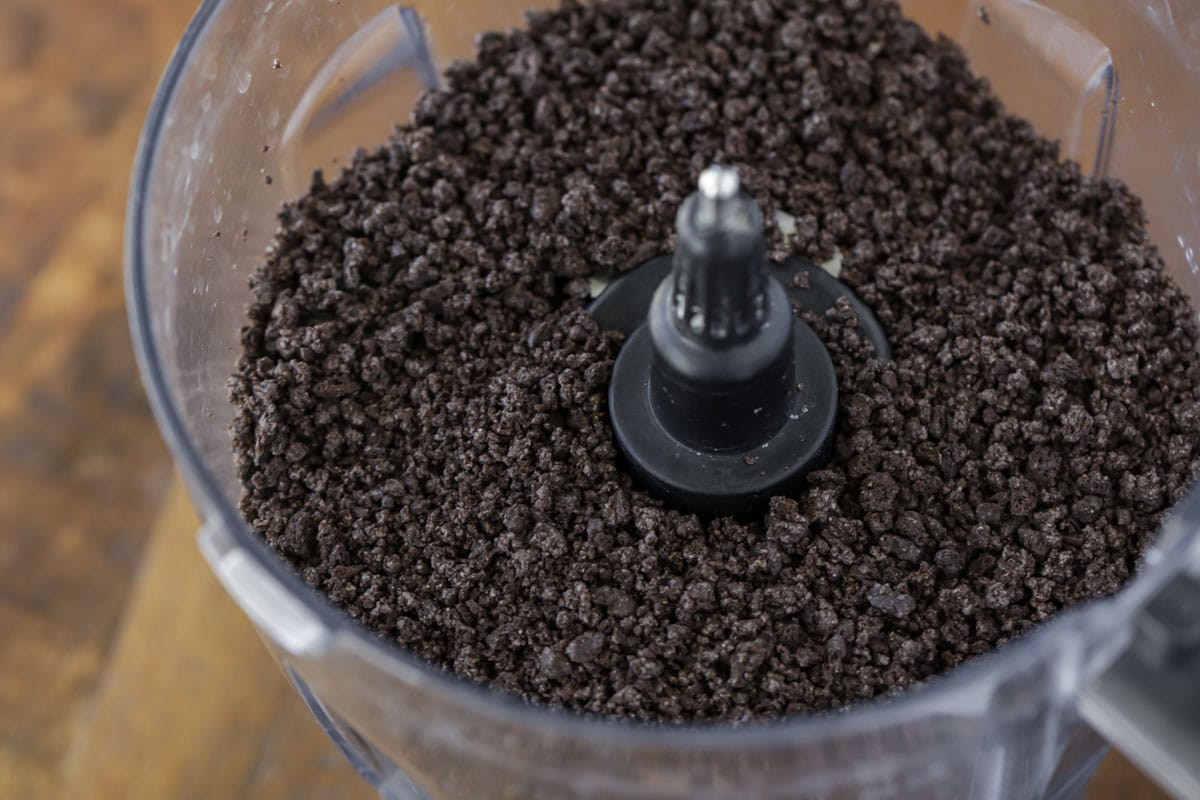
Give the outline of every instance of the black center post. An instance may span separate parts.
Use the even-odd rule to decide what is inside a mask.
[[[762,215],[756,203],[742,191],[737,173],[729,167],[711,167],[700,178],[698,191],[686,199],[677,216],[677,244],[668,275],[657,285],[642,324],[632,331],[616,362],[610,386],[610,411],[617,441],[633,472],[668,503],[702,515],[744,515],[760,510],[769,497],[796,489],[805,472],[816,467],[829,455],[836,421],[837,383],[831,359],[815,333],[794,315],[789,294],[773,275],[766,258]],[[633,296],[665,266],[661,262],[639,268],[644,276],[624,278],[625,288],[611,287],[592,309],[597,318],[628,318],[630,303],[621,303],[622,293]]]

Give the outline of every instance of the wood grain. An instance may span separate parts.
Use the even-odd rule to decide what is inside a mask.
[[[195,518],[177,482],[142,395],[127,334],[121,276],[121,245],[126,189],[136,142],[155,83],[196,4],[193,0],[5,0],[0,5],[0,262],[0,798],[364,798],[372,795],[317,728],[238,610],[217,586],[194,545]],[[1165,797],[1125,762],[1114,756],[1088,794],[1092,800],[1158,800]]]
[[[141,116],[161,62],[186,13],[183,4],[39,2],[12,0],[0,5],[0,185],[0,489],[0,729],[0,797],[52,797],[79,718],[103,669],[150,523],[169,480],[169,464],[141,394],[126,332],[121,273],[121,246],[125,182]],[[128,47],[134,36],[144,45]]]
[[[170,462],[145,403],[131,350],[123,301],[122,241],[126,191],[136,142],[156,82],[196,3],[140,0],[93,2],[8,0],[0,5],[0,229],[0,730],[0,798],[87,797],[364,797],[365,787],[312,722],[234,606],[214,585],[193,543],[195,522],[181,493],[176,489],[148,547],[152,523],[171,482]]]
[[[66,765],[66,796],[192,799],[245,797],[306,799],[368,797],[372,794],[322,733],[266,652],[251,626],[198,557],[192,535],[200,525],[182,489],[176,485],[156,525],[118,637],[92,709]],[[153,769],[145,768],[145,755],[153,753]]]

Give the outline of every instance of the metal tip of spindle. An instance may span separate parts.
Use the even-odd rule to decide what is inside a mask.
[[[738,195],[741,187],[740,178],[735,168],[715,165],[705,170],[701,175],[699,181],[699,190],[704,197],[711,200],[728,200]]]

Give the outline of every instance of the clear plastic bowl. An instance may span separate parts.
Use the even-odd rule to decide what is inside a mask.
[[[1121,745],[1177,791],[1200,796],[1196,652],[1178,645],[1197,633],[1191,605],[1200,594],[1200,496],[1187,498],[1166,526],[1140,574],[1120,595],[1062,615],[1031,635],[890,703],[865,705],[845,713],[737,729],[718,725],[664,728],[600,721],[534,708],[453,679],[359,628],[295,577],[241,519],[228,430],[232,412],[224,387],[237,359],[250,273],[273,234],[278,206],[303,191],[314,167],[333,168],[356,147],[379,145],[451,59],[470,57],[477,32],[520,26],[528,1],[421,0],[408,9],[379,0],[207,0],[189,28],[163,80],[144,133],[129,209],[128,292],[135,341],[154,409],[205,521],[199,540],[217,575],[255,624],[320,721],[383,796],[408,800],[579,799],[1011,798],[1074,797],[1107,747],[1092,727]],[[1153,234],[1173,274],[1193,299],[1200,297],[1195,251],[1200,233],[1200,3],[1177,0],[985,0],[912,0],[902,4],[919,22],[960,42],[1011,109],[1027,116],[1089,170],[1122,177],[1145,199]]]

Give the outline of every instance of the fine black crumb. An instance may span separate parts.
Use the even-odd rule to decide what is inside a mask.
[[[477,60],[450,68],[444,91],[427,94],[387,147],[359,154],[334,183],[317,174],[309,194],[283,209],[273,250],[252,276],[254,297],[230,394],[239,409],[233,430],[246,519],[302,576],[365,627],[458,675],[550,706],[653,721],[746,720],[836,708],[910,687],[1014,638],[1069,605],[1114,592],[1126,581],[1163,515],[1197,471],[1200,376],[1192,311],[1146,237],[1141,203],[1118,181],[1086,177],[1022,120],[1006,114],[952,42],[930,39],[889,1],[614,0],[531,14],[527,31],[481,36]],[[771,254],[843,259],[841,276],[873,307],[890,335],[895,361],[873,361],[846,307],[809,321],[828,344],[840,378],[840,411],[834,458],[797,496],[775,498],[761,521],[705,520],[664,507],[621,472],[606,414],[606,381],[620,342],[586,314],[590,281],[671,251],[675,210],[712,162],[734,165],[768,217],[788,212],[796,228],[787,240],[769,223]]]
[[[984,25],[990,25],[992,20],[989,11],[985,5],[980,5],[977,12],[979,18]]]

